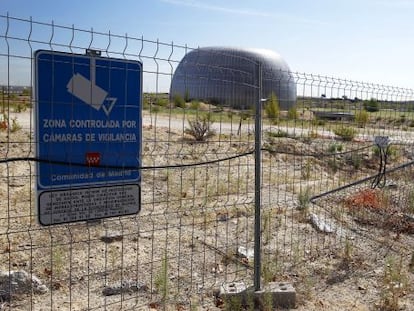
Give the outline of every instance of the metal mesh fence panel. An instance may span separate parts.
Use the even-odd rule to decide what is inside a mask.
[[[152,309],[179,310],[213,310],[231,307],[216,296],[223,283],[239,282],[253,286],[255,268],[259,264],[261,282],[292,282],[297,288],[299,310],[340,309],[355,297],[355,288],[349,290],[349,280],[364,280],[357,287],[359,305],[391,305],[390,295],[409,307],[413,297],[408,289],[412,276],[408,271],[414,264],[412,256],[414,224],[412,173],[412,149],[414,94],[413,90],[302,73],[262,66],[263,59],[237,52],[199,49],[137,37],[81,29],[1,15],[0,20],[0,63],[1,69],[0,144],[0,286],[1,310],[145,310]],[[118,172],[140,171],[141,205],[138,214],[45,226],[39,225],[36,187],[39,159],[35,153],[37,144],[35,110],[38,103],[31,91],[35,87],[34,56],[37,49],[79,55],[88,51],[99,51],[101,57],[143,62],[143,84],[140,164],[136,167],[117,167]],[[260,194],[260,263],[255,262],[255,200]],[[257,154],[257,130],[261,137],[260,192],[256,192]],[[389,267],[397,267],[401,279],[388,281],[385,273]],[[261,128],[255,128],[255,117],[258,110],[262,111]],[[192,52],[186,67],[177,69],[184,56]],[[118,154],[108,141],[107,148],[114,156]]]

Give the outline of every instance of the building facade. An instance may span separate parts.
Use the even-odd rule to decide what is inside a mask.
[[[170,94],[171,99],[177,94],[188,100],[199,100],[222,106],[240,109],[250,109],[259,102],[259,98],[267,98],[273,93],[277,96],[281,110],[286,110],[295,105],[296,101],[296,85],[295,80],[287,64],[279,54],[269,50],[220,47],[205,47],[192,50],[186,54],[177,67],[172,79]]]

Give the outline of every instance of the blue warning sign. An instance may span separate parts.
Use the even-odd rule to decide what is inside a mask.
[[[99,186],[139,185],[141,177],[139,169],[141,162],[141,131],[142,65],[139,61],[109,58],[93,55],[82,55],[51,51],[40,50],[35,53],[36,138],[38,163],[37,170],[37,189],[40,197],[43,191],[48,191],[48,198],[52,189],[59,190],[62,194],[62,189],[87,188]]]

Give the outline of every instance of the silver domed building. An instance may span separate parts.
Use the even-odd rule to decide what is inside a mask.
[[[177,67],[172,79],[170,93],[171,98],[178,94],[184,98],[189,99],[201,100],[222,106],[244,109],[252,108],[258,101],[259,97],[264,98],[269,97],[273,92],[278,97],[280,108],[286,110],[296,104],[296,83],[287,64],[280,55],[270,50],[220,47],[205,47],[193,50],[186,54]],[[261,83],[261,94],[257,91]],[[261,80],[259,73],[261,71]]]

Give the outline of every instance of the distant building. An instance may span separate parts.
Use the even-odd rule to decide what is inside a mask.
[[[210,102],[214,104],[241,109],[247,109],[258,103],[259,97],[264,98],[269,97],[272,92],[277,95],[281,109],[286,110],[293,106],[296,102],[296,83],[287,64],[279,54],[269,50],[220,47],[206,47],[193,50],[186,54],[177,67],[172,79],[170,91],[170,98],[177,94],[188,100],[192,99]],[[262,94],[258,94],[259,78],[259,64],[261,64],[261,72]]]
[[[0,91],[3,93],[8,94],[6,93],[12,94],[21,95],[25,93],[31,92],[31,88],[27,86],[14,86],[0,85]]]

